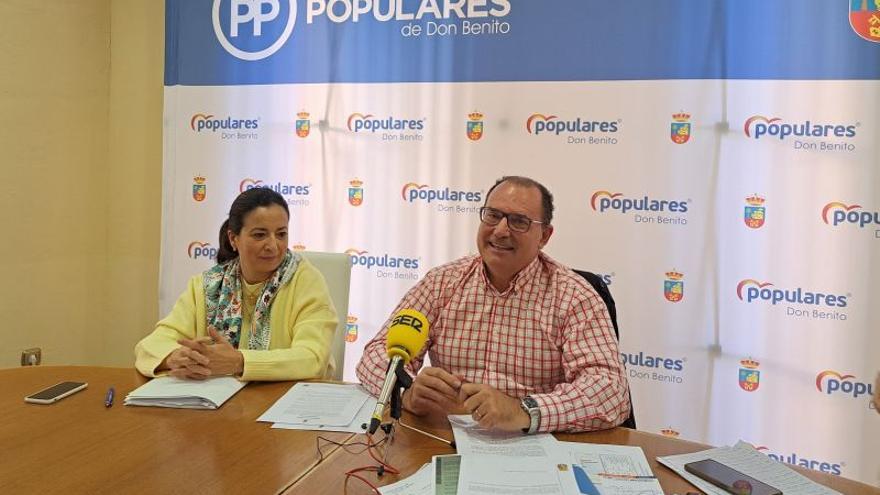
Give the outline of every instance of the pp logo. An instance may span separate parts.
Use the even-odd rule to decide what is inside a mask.
[[[296,20],[297,7],[295,0],[214,0],[212,14],[214,32],[221,46],[233,56],[242,60],[251,61],[261,60],[272,55],[284,45],[292,33]],[[228,27],[228,34],[224,31],[224,27]]]

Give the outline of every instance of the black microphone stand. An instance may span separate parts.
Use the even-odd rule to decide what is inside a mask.
[[[394,438],[394,423],[398,424],[403,427],[421,434],[428,437],[442,442],[455,448],[455,442],[447,440],[406,424],[401,421],[402,411],[402,401],[403,393],[412,386],[413,380],[411,376],[405,371],[403,361],[398,361],[395,371],[396,380],[391,392],[389,400],[390,404],[390,413],[391,421],[379,425],[379,428],[385,433],[387,440],[387,445],[384,450],[382,462],[377,470],[377,475],[381,477],[384,473],[384,467],[387,463],[388,454]],[[375,430],[371,429],[368,434]]]
[[[403,362],[401,360],[396,368],[395,373],[397,379],[390,398],[391,405],[390,418],[399,422],[402,412],[402,400],[403,392],[411,387],[413,380],[411,376],[404,370]]]
[[[404,370],[404,365],[403,361],[397,361],[397,365],[394,371],[396,379],[389,398],[391,422],[379,424],[379,427],[386,435],[388,445],[385,447],[382,462],[378,468],[377,475],[381,477],[384,473],[384,465],[387,464],[387,459],[391,444],[393,444],[394,432],[393,426],[395,422],[399,424],[402,413],[402,396],[404,391],[411,387],[413,381],[409,374]],[[370,432],[375,431],[372,427]]]
[[[405,428],[446,444],[454,448],[456,447],[454,441],[450,441],[422,430],[413,426],[405,424],[401,421],[402,411],[402,401],[403,393],[411,387],[413,379],[404,369],[403,363],[399,362],[395,371],[396,381],[389,400],[391,408],[390,413],[392,421],[381,425],[381,429],[389,436],[389,443],[393,442],[393,428],[395,423]],[[385,453],[387,458],[387,447]]]

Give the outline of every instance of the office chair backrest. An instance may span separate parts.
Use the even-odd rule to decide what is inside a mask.
[[[342,380],[344,371],[345,349],[345,336],[350,287],[351,265],[350,255],[342,253],[331,253],[304,251],[300,253],[321,272],[326,282],[330,297],[336,310],[339,321],[331,349],[331,356],[335,364],[333,375],[326,377],[337,380]]]
[[[595,290],[606,305],[615,332],[615,336],[619,342],[619,329],[617,321],[617,315],[616,306],[613,298],[607,285],[601,277],[591,272],[579,270],[572,270],[585,279]],[[632,399],[630,390],[627,391],[630,397],[630,410],[629,417],[619,426],[636,429]]]
[[[615,335],[619,343],[619,329],[617,321],[617,317],[616,306],[613,298],[607,285],[600,276],[591,272],[578,270],[573,271],[588,281],[603,301],[608,309],[609,315],[615,331]]]

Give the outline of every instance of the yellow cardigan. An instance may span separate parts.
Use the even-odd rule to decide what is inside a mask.
[[[314,266],[303,258],[291,280],[277,292],[270,309],[270,344],[268,350],[255,350],[239,349],[244,357],[244,369],[241,379],[245,381],[264,380],[298,380],[330,376],[335,367],[330,352],[338,321],[324,278]],[[150,377],[156,376],[155,370],[168,355],[180,346],[177,341],[182,338],[194,339],[207,336],[205,298],[202,274],[191,277],[187,288],[177,301],[169,315],[158,322],[154,331],[139,342],[135,347],[136,367],[141,374]],[[244,329],[239,342],[247,342],[248,329]]]

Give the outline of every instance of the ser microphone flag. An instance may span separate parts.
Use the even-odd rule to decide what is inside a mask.
[[[409,363],[411,359],[420,353],[428,338],[429,324],[425,315],[415,309],[403,309],[397,313],[393,319],[389,328],[386,340],[386,349],[390,362],[382,388],[370,423],[369,431],[370,435],[377,430],[382,421],[384,410],[396,385],[398,369]]]

